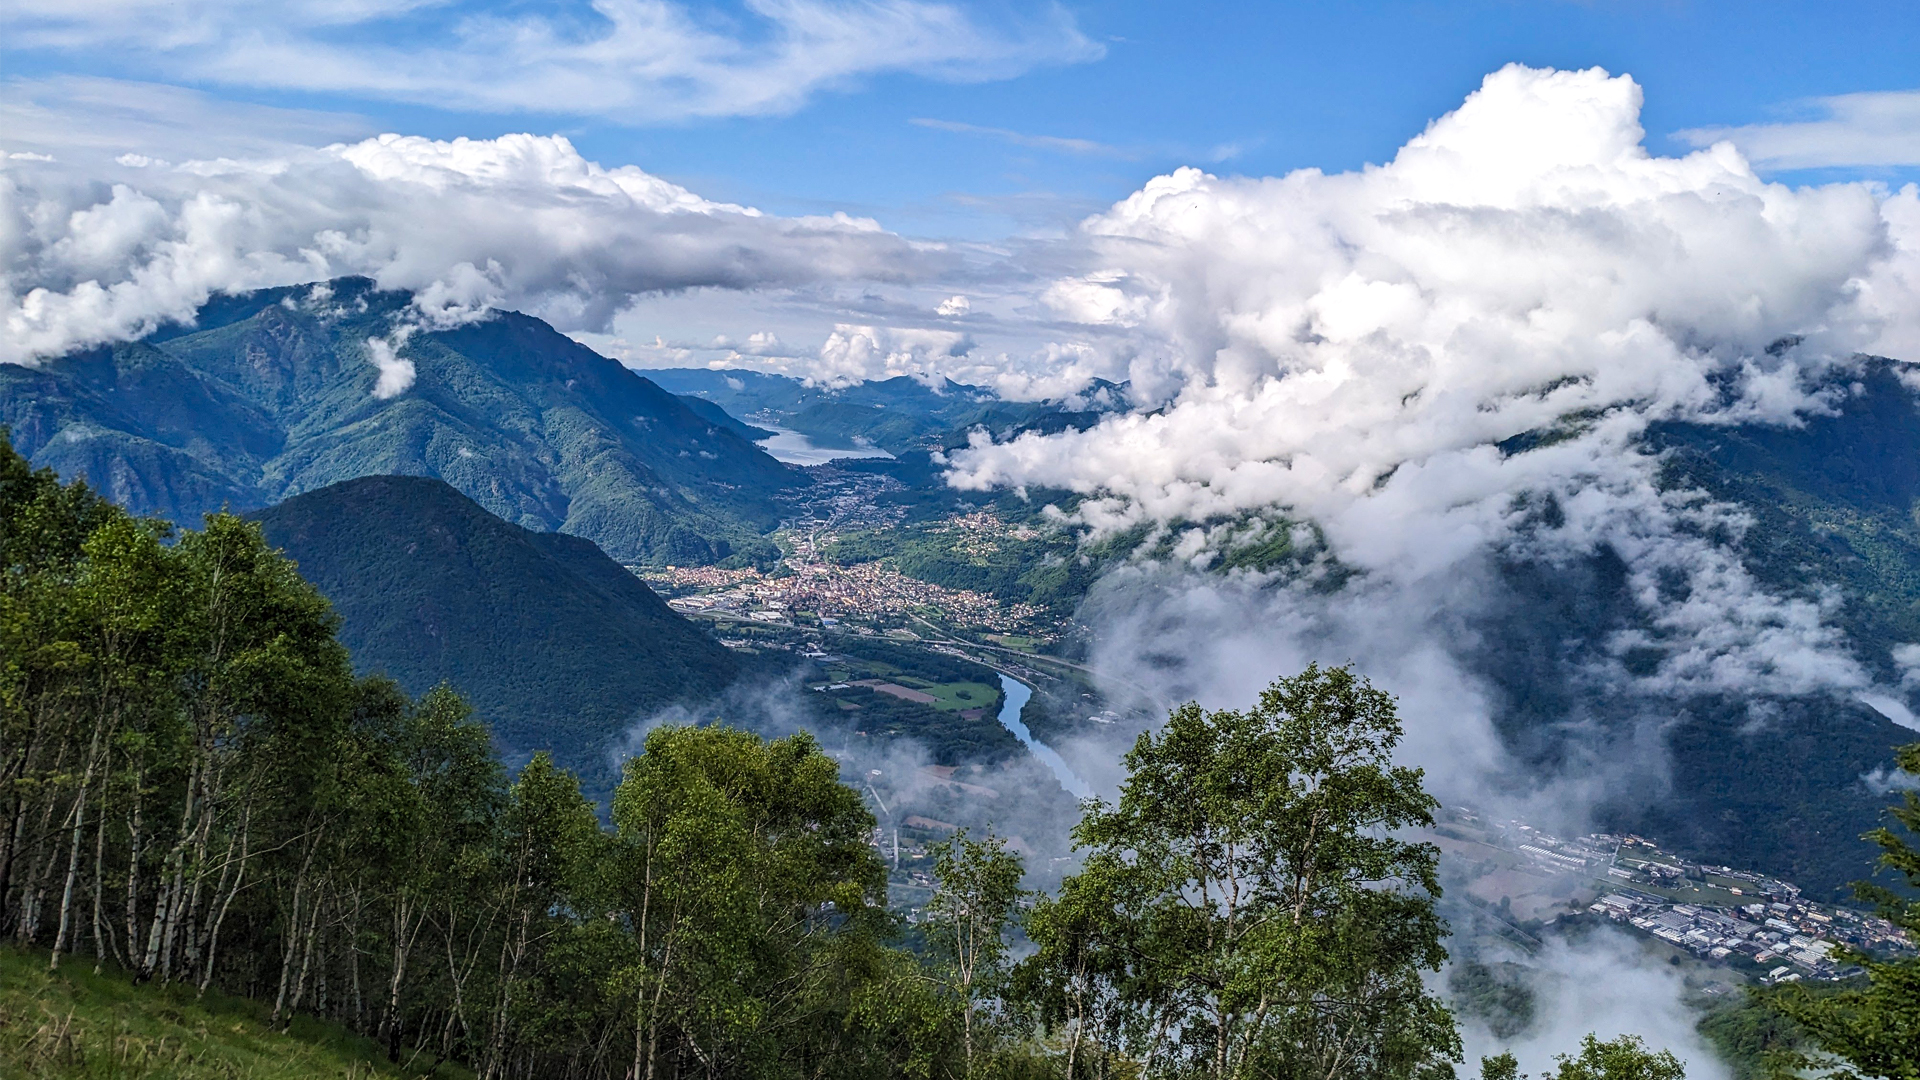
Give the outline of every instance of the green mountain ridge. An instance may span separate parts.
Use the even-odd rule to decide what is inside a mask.
[[[810,482],[751,443],[753,430],[709,406],[697,411],[658,385],[525,315],[502,311],[461,327],[408,331],[410,296],[351,278],[219,298],[190,327],[170,326],[139,341],[89,350],[35,366],[0,365],[0,421],[33,462],[88,481],[131,509],[190,524],[208,510],[249,509],[356,476],[397,474],[438,477],[511,522],[588,537],[621,562],[699,564],[734,558],[769,561],[775,549],[759,535],[778,522],[777,494]],[[412,382],[397,393],[377,396],[376,342],[412,368]]]
[[[1100,380],[1076,401],[1006,401],[990,390],[945,379],[935,384],[904,375],[841,387],[815,387],[789,377],[758,372],[683,368],[650,370],[649,377],[683,397],[710,402],[737,416],[757,417],[803,435],[822,447],[843,448],[872,445],[898,455],[963,446],[971,430],[984,429],[1002,441],[1029,430],[1047,433],[1090,427],[1104,414],[1087,403],[1098,399],[1110,408],[1124,400],[1123,388]]]
[[[256,515],[269,541],[295,560],[301,573],[327,596],[342,619],[340,636],[361,672],[385,672],[416,696],[445,680],[468,696],[510,760],[547,748],[569,766],[597,779],[622,734],[645,713],[678,701],[712,696],[740,674],[736,657],[663,603],[645,584],[582,537],[532,531],[502,520],[439,479],[379,475],[347,481],[294,497]]]

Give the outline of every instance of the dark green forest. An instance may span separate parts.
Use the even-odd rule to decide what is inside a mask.
[[[1428,982],[1446,961],[1435,848],[1396,835],[1434,820],[1420,772],[1391,762],[1402,730],[1393,699],[1345,667],[1280,678],[1246,711],[1181,708],[1132,746],[1117,803],[1089,802],[1073,835],[1081,863],[1052,896],[1025,893],[1022,858],[998,837],[957,833],[935,847],[933,895],[910,926],[890,906],[872,812],[811,734],[770,739],[726,725],[657,728],[626,763],[605,814],[545,752],[509,775],[486,728],[448,684],[412,696],[385,676],[356,676],[332,607],[251,520],[215,513],[193,531],[130,515],[81,484],[62,484],[0,444],[0,931],[10,943],[4,972],[42,964],[49,995],[73,969],[150,992],[161,1013],[232,1018],[249,1001],[274,1031],[322,1022],[418,1076],[446,1069],[489,1078],[978,1077],[1438,1078],[1454,1075],[1461,1056],[1455,1017]],[[1825,1048],[1875,1075],[1909,1076],[1913,963],[1873,965],[1857,992],[1782,1003]],[[1623,1037],[1561,1060],[1557,1080],[1677,1078],[1679,1062]],[[89,1059],[70,1031],[61,1057],[33,1057],[34,1075],[104,1075],[114,1056]],[[1910,850],[1885,833],[1888,864],[1920,878]],[[1481,1063],[1487,1078],[1516,1075],[1505,1056]],[[175,1060],[170,1075],[223,1075]],[[1904,827],[1920,824],[1920,802],[1909,794]]]
[[[387,476],[353,479],[295,497],[257,514],[267,541],[295,560],[300,573],[328,598],[341,621],[338,635],[362,674],[387,674],[414,696],[450,681],[474,704],[504,754],[517,763],[543,748],[602,793],[613,781],[607,751],[638,718],[673,702],[714,696],[741,675],[740,659],[668,608],[645,584],[582,537],[531,530],[503,521],[445,483],[431,478]]]

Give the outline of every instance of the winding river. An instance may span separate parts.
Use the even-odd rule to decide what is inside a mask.
[[[1032,693],[1029,687],[1001,672],[999,679],[1005,699],[998,715],[998,721],[1021,741],[1033,755],[1053,772],[1065,790],[1077,798],[1090,798],[1093,793],[1089,785],[1079,777],[1056,751],[1034,738],[1020,717],[1026,703],[1030,700]]]

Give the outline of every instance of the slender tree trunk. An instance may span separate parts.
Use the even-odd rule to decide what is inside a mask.
[[[125,911],[125,928],[128,968],[135,968],[135,951],[138,946],[138,924],[137,903],[144,838],[142,810],[144,771],[136,769],[133,778],[132,803],[129,825],[130,834]]]
[[[298,951],[301,937],[299,929],[303,908],[304,872],[296,880],[290,907],[286,915],[287,927],[282,952],[283,953],[274,1005],[270,1017],[270,1027],[278,1029],[288,997],[294,959]]]
[[[197,987],[197,996],[204,997],[214,975],[220,932],[232,901],[244,885],[245,872],[250,853],[251,802],[243,812],[239,836],[238,862],[233,867],[233,874],[230,884],[225,881],[225,872],[223,868],[224,893],[214,911],[207,931],[201,971]],[[229,861],[233,858],[230,844]]]
[[[106,806],[102,806],[100,813],[96,815],[96,842],[94,854],[94,878],[92,891],[91,926],[95,957],[94,974],[99,975],[104,971],[104,961],[107,955],[107,935],[103,910],[104,892],[104,871],[105,831],[107,820]]]
[[[424,919],[424,912],[415,916],[410,902],[402,898],[395,901],[395,928],[392,948],[393,962],[389,988],[388,1008],[385,1023],[387,1027],[386,1036],[390,1061],[398,1062],[402,1023],[400,1004],[408,956],[414,940]]]
[[[358,928],[363,902],[362,893],[356,888],[353,893],[353,906],[347,931],[347,947],[350,970],[351,990],[355,1030],[365,1031],[365,1013],[360,974],[360,952],[358,946]]]
[[[78,877],[81,843],[85,822],[89,775],[76,797],[69,840],[67,866],[62,890],[57,927],[49,964],[49,971],[57,971],[71,923],[73,897]]]
[[[44,857],[34,860],[22,893],[22,908],[17,935],[23,945],[37,941],[47,885],[58,859],[59,845],[55,842],[49,843],[54,834],[53,813],[58,801],[55,797],[43,797],[39,823],[33,834],[36,838],[34,849],[46,848]],[[51,771],[57,774],[66,763],[66,747],[57,743],[57,748]],[[67,823],[63,818],[61,828]]]
[[[283,1031],[290,1026],[293,1013],[298,1010],[303,1000],[311,966],[319,924],[319,915],[323,905],[321,899],[317,898],[309,902],[310,912],[300,967],[295,979],[294,991],[284,1021]]]
[[[137,981],[144,981],[159,973],[165,979],[163,946],[169,944],[180,915],[184,892],[185,857],[198,821],[198,802],[201,792],[201,776],[207,764],[203,761],[196,761],[191,773],[183,806],[179,834],[162,865],[157,896],[145,951]]]
[[[86,822],[86,810],[94,778],[98,768],[103,734],[107,725],[102,719],[95,721],[87,755],[87,762],[71,816],[72,822],[68,848],[67,868],[62,891],[58,925],[50,958],[49,971],[57,970],[71,924],[73,898],[79,873],[81,842]]]

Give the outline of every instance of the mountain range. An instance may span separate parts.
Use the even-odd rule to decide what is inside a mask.
[[[778,521],[777,497],[810,481],[752,444],[753,431],[701,404],[693,405],[528,316],[498,311],[464,325],[433,329],[414,320],[408,293],[382,291],[366,278],[346,279],[214,298],[190,325],[169,325],[133,342],[92,349],[32,367],[0,364],[0,417],[20,452],[68,477],[83,476],[128,508],[191,524],[208,510],[254,508],[356,476],[400,474],[441,478],[500,517],[536,530],[556,530],[587,537],[620,562],[698,564],[728,560],[768,562],[777,553],[760,535]]]
[[[877,447],[897,455],[962,446],[973,429],[984,429],[1001,441],[1028,430],[1046,433],[1091,426],[1104,414],[1126,406],[1126,387],[1096,379],[1086,390],[1064,401],[1007,401],[987,389],[946,379],[924,380],[902,376],[841,386],[813,386],[788,376],[740,370],[656,369],[647,374],[660,385],[687,398],[713,402],[731,414],[803,434],[819,446],[832,448]]]

